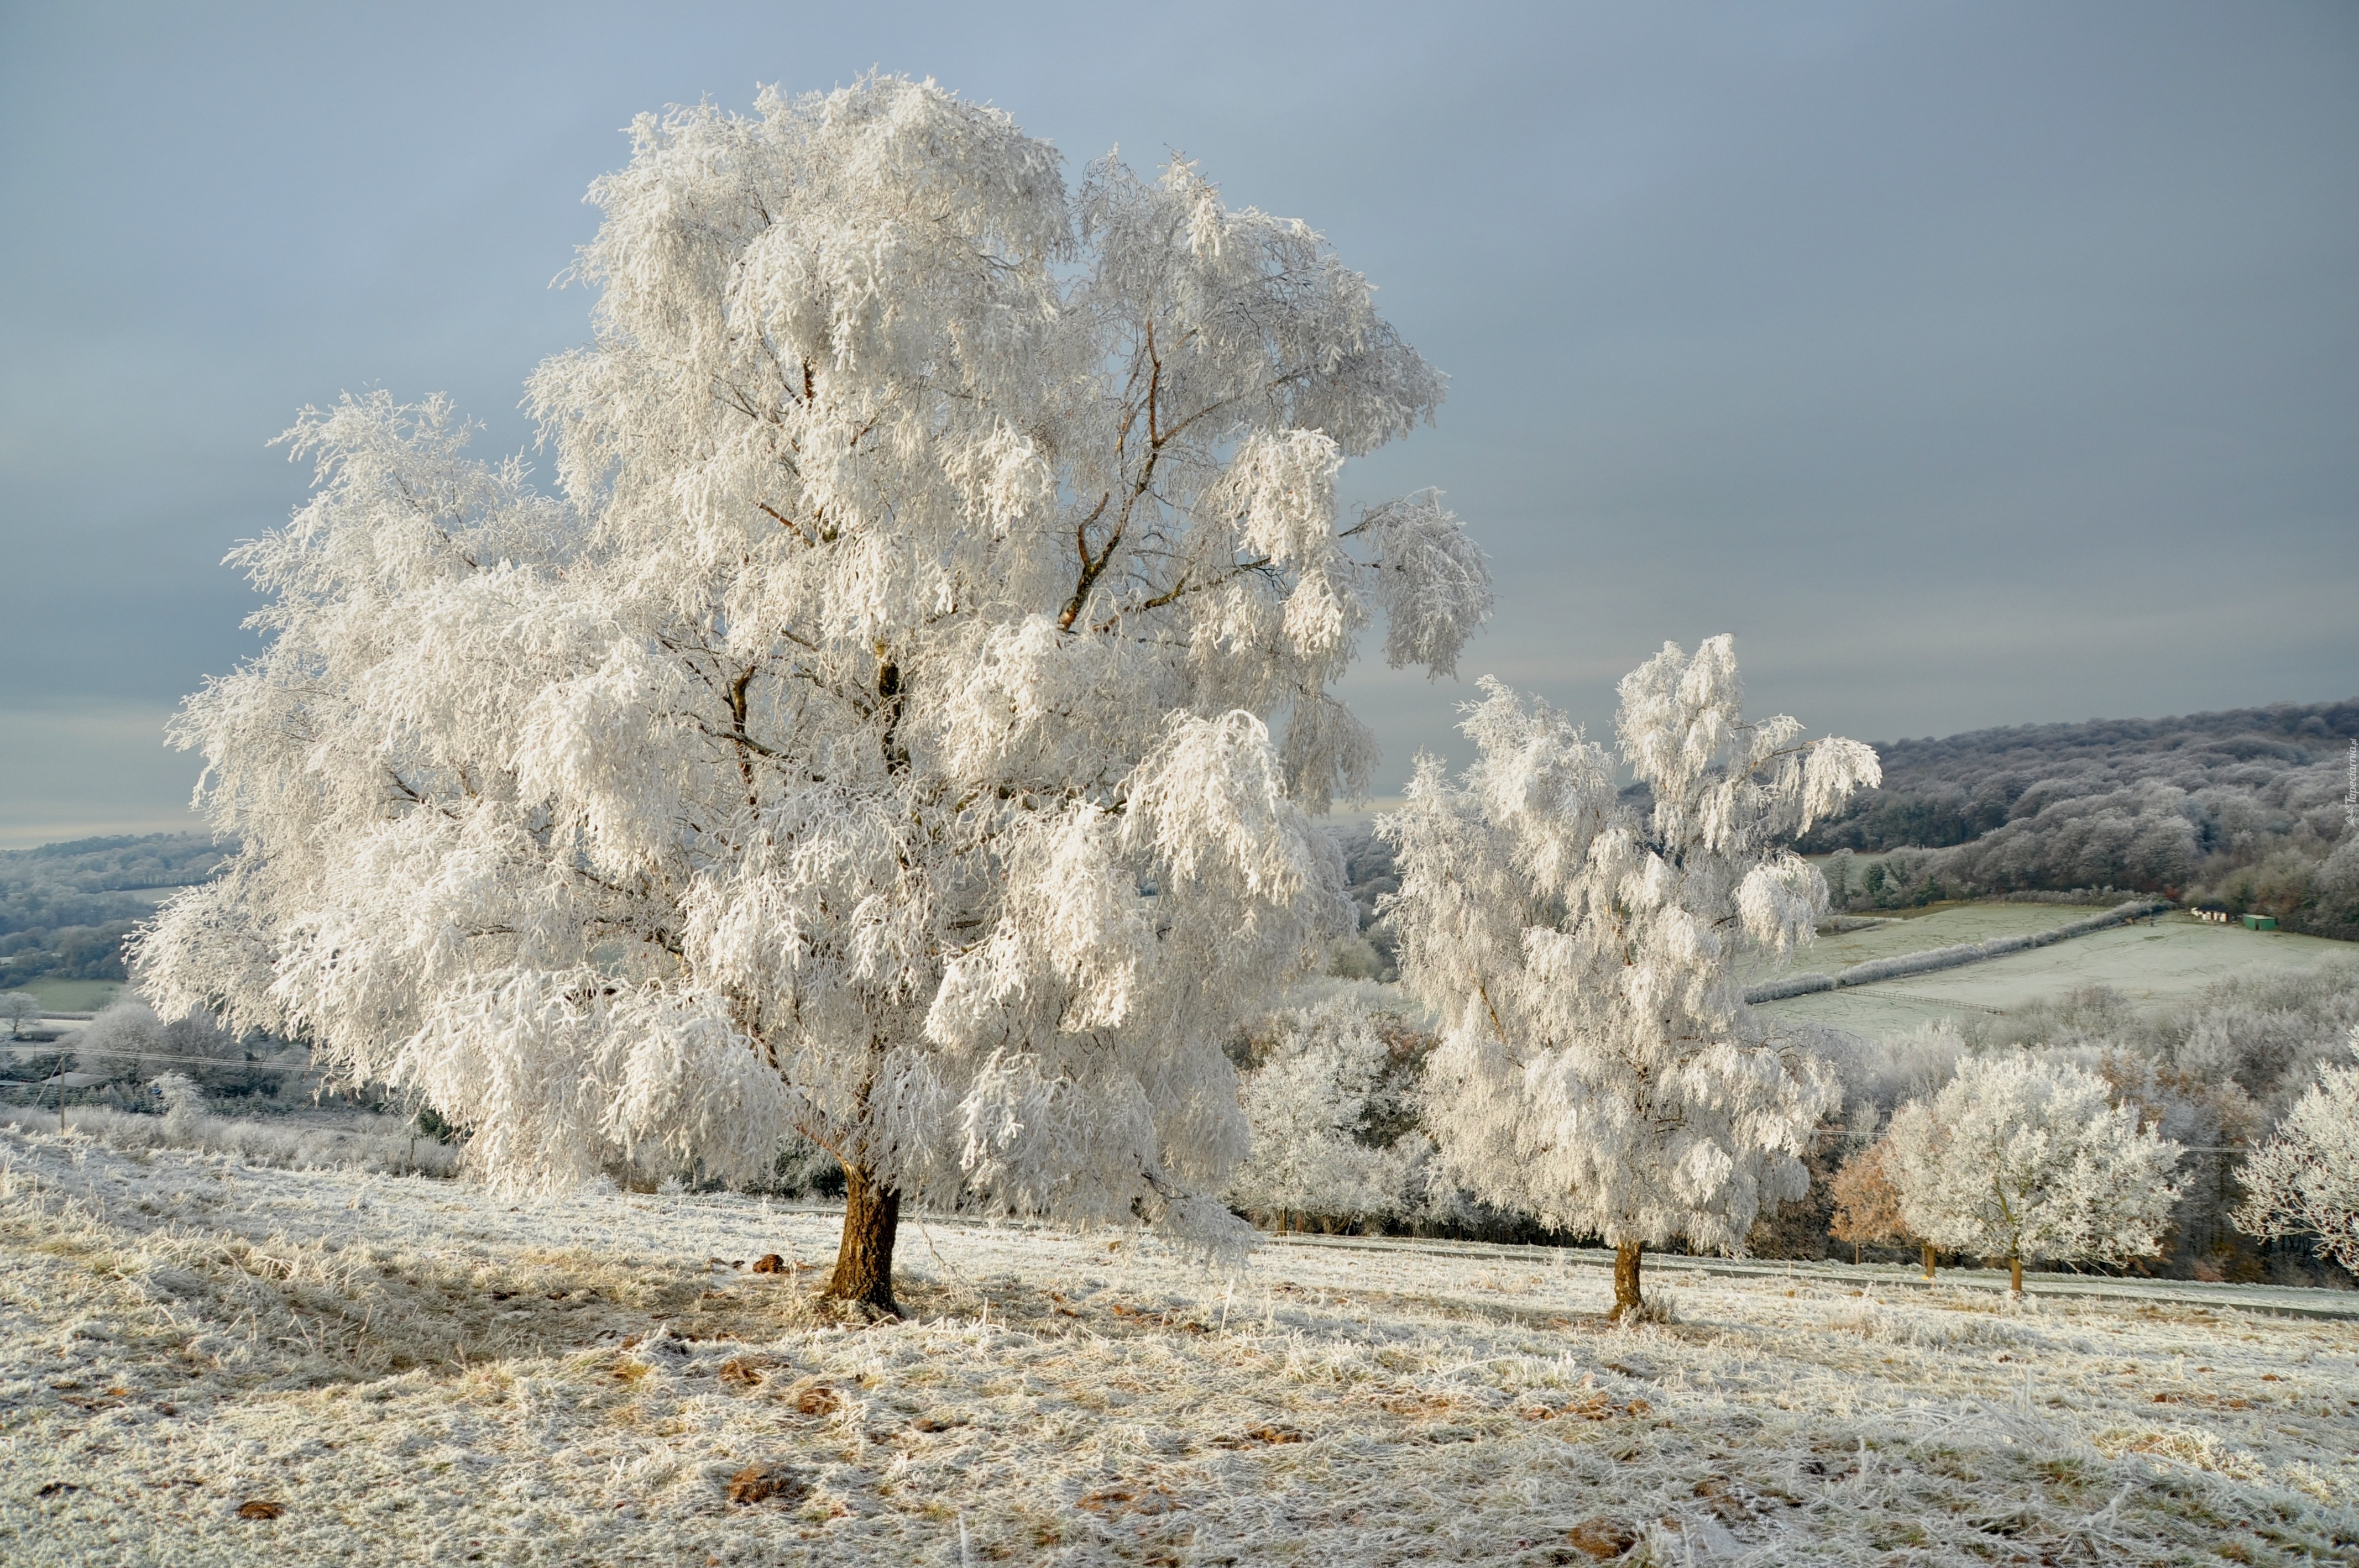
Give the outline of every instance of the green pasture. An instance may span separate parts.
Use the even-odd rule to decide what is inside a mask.
[[[2231,976],[2308,968],[2324,962],[2359,960],[2359,945],[2281,932],[2259,933],[2201,922],[2176,913],[2150,926],[2141,922],[1962,967],[1765,1004],[1777,1015],[1821,1022],[1875,1036],[1900,1033],[1938,1019],[2013,1011],[2079,989],[2101,985],[2114,989],[2140,1009],[2158,1009],[2190,1000],[2208,987]],[[2055,925],[2095,912],[2060,905],[1969,905],[1894,926],[1824,939],[1798,957],[1796,968],[1831,972],[1858,957],[1836,957],[1834,943],[1869,936],[1888,944],[1861,957],[1886,957],[2003,933],[1996,928],[1953,935],[1967,926],[1933,923],[1976,911],[2049,913]],[[1889,946],[1895,933],[1911,939]]]
[[[120,999],[127,990],[125,982],[115,980],[70,979],[41,977],[14,987],[0,988],[27,990],[38,999],[45,1009],[53,1011],[95,1011]]]
[[[1854,964],[1969,942],[2039,933],[2105,913],[2103,906],[1991,903],[1940,905],[1921,912],[1900,912],[1886,924],[1821,936],[1793,956],[1792,969],[1833,974]]]

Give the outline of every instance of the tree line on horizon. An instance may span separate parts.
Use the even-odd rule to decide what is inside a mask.
[[[1803,837],[1804,853],[1876,857],[1870,864],[1828,866],[1839,906],[1872,909],[2014,892],[2116,890],[2153,892],[2186,903],[2271,915],[2286,929],[2346,940],[2359,939],[2359,841],[2349,800],[2352,746],[2359,738],[2359,698],[2155,719],[2021,726],[1878,744],[1886,770],[1883,786]]]

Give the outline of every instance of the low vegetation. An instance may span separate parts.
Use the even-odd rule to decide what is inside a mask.
[[[901,1281],[907,1321],[852,1325],[816,1294],[836,1219],[731,1195],[638,1196],[595,1189],[518,1209],[480,1185],[255,1170],[202,1155],[117,1153],[80,1140],[0,1133],[0,1433],[16,1456],[0,1485],[0,1555],[32,1566],[79,1560],[97,1543],[119,1564],[326,1560],[777,1563],[1299,1562],[1303,1563],[1870,1563],[2331,1561],[2359,1550],[2359,1469],[2347,1438],[2359,1401],[2359,1324],[2282,1318],[2199,1301],[2050,1301],[2011,1314],[1980,1291],[1874,1292],[1818,1280],[1690,1279],[1670,1325],[1609,1326],[1609,1272],[1548,1262],[1271,1247],[1224,1276],[1134,1235],[924,1223]]]

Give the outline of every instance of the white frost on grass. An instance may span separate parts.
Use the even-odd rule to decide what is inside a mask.
[[[462,1152],[458,1147],[415,1135],[411,1123],[401,1118],[358,1112],[296,1112],[265,1118],[223,1117],[194,1106],[176,1107],[171,1116],[140,1114],[101,1106],[74,1106],[63,1109],[66,1129],[116,1151],[129,1152],[173,1149],[231,1156],[243,1163],[293,1169],[336,1169],[448,1176],[457,1171]],[[0,1107],[0,1130],[31,1134],[57,1130],[60,1113],[37,1107]]]
[[[2233,1544],[2248,1563],[2335,1560],[2359,1550],[2359,1326],[2182,1306],[2053,1301],[2018,1315],[1972,1292],[1880,1300],[1820,1281],[1682,1276],[1679,1325],[1610,1330],[1606,1273],[1515,1260],[1270,1247],[1231,1281],[1136,1238],[915,1222],[904,1228],[904,1324],[852,1329],[813,1310],[810,1267],[764,1276],[729,1266],[772,1250],[808,1267],[832,1251],[834,1217],[731,1196],[639,1196],[600,1191],[514,1208],[481,1186],[376,1175],[253,1169],[218,1156],[112,1151],[85,1138],[0,1133],[0,1557],[13,1563],[485,1561],[493,1563],[1578,1563],[1626,1543],[1625,1562],[1986,1563],[2208,1560]],[[727,1489],[750,1466],[781,1481],[769,1500],[733,1506]],[[238,1518],[246,1501],[278,1504],[277,1519]]]

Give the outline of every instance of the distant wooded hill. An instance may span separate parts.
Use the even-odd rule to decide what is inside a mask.
[[[2164,718],[2016,727],[1876,744],[1886,770],[1883,789],[1863,795],[1850,812],[1813,831],[1803,849],[1886,854],[1853,883],[1847,867],[1830,868],[1849,903],[1890,904],[2006,892],[2102,888],[2148,891],[2274,914],[2293,927],[2344,937],[2359,936],[2359,843],[2346,803],[2352,742],[2359,737],[2359,699]]]
[[[204,834],[178,834],[84,838],[0,853],[0,989],[45,974],[75,979],[124,979],[119,945],[135,923],[151,914],[158,891],[209,880],[228,851]]]

